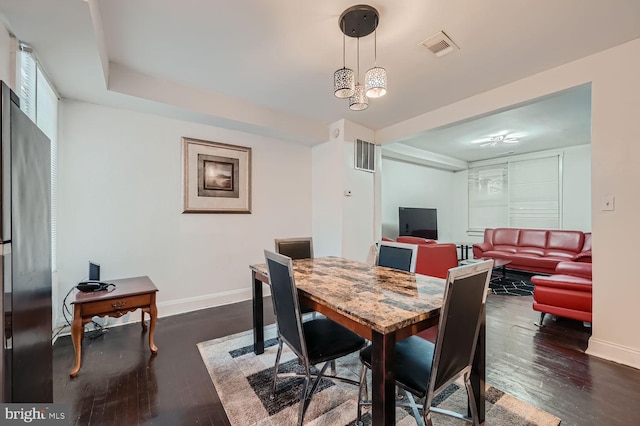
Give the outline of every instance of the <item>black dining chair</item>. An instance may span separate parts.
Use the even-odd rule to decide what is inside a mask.
[[[300,312],[300,306],[294,279],[292,258],[265,250],[265,258],[267,264],[275,309],[279,343],[274,372],[274,378],[272,392],[272,397],[276,396],[277,377],[285,377],[296,376],[304,377],[304,384],[300,399],[300,405],[298,425],[302,425],[304,416],[313,395],[322,379],[336,380],[352,384],[359,385],[358,381],[334,375],[325,375],[327,368],[332,361],[357,351],[364,347],[365,343],[364,339],[341,325],[327,318],[320,318],[302,322]],[[304,374],[294,373],[278,374],[278,368],[284,342],[297,357],[304,369]],[[316,372],[312,372],[310,367],[321,363],[325,364]]]
[[[312,237],[304,237],[300,238],[287,238],[275,239],[275,249],[276,253],[282,254],[291,258],[292,259],[306,259],[313,258],[313,244]],[[304,305],[301,305],[301,314],[307,314],[312,313],[315,319],[316,311]]]
[[[381,241],[378,245],[378,254],[376,262],[376,265],[402,270],[410,272],[415,272],[417,258],[418,246],[413,244],[399,243],[395,242]]]
[[[423,420],[427,425],[432,426],[431,412],[449,415],[479,425],[478,410],[470,380],[473,359],[486,301],[488,286],[493,266],[493,260],[473,264],[450,269],[446,280],[443,304],[440,314],[438,333],[435,344],[417,336],[413,336],[396,343],[395,369],[396,373],[396,385],[406,393],[406,401],[396,401],[397,405],[411,408],[414,416],[420,426]],[[462,376],[467,391],[471,416],[465,415],[431,406],[434,397]],[[363,364],[361,375],[357,413],[358,422],[361,422],[362,406],[372,404],[367,399],[366,373],[371,367],[373,349],[369,346],[360,352],[360,358]],[[414,396],[423,399],[421,406],[415,403]]]
[[[276,253],[282,254],[293,259],[302,259],[313,258],[313,244],[312,237],[302,237],[300,238],[283,238],[275,239],[275,247]]]

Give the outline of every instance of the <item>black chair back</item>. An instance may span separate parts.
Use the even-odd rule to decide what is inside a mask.
[[[304,259],[313,258],[313,245],[311,236],[304,238],[275,239],[275,247],[276,253],[282,254],[293,259]]]
[[[455,379],[466,369],[470,371],[475,351],[477,338],[485,306],[489,281],[493,267],[493,260],[482,262],[450,269],[447,278],[443,304],[440,317],[439,330],[435,349],[430,387],[431,394],[438,391]]]
[[[415,268],[417,256],[417,245],[403,243],[389,242],[383,241],[379,243],[378,252],[377,265],[410,272],[415,272]]]
[[[300,358],[307,359],[306,347],[304,343],[300,310],[297,292],[293,275],[293,268],[291,258],[265,250],[265,257],[269,274],[269,279],[279,335]]]

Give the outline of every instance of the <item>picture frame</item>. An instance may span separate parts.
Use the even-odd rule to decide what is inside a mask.
[[[251,213],[251,148],[191,138],[182,137],[183,165],[183,213]]]

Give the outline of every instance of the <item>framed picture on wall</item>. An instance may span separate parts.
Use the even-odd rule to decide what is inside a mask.
[[[183,137],[182,139],[183,151],[183,213],[251,213],[251,148]]]

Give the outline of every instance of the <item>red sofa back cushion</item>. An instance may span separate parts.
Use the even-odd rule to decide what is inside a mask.
[[[515,254],[518,243],[520,229],[502,228],[494,229],[492,243],[494,250],[511,252]]]
[[[591,251],[592,249],[592,243],[591,234],[590,232],[584,234],[584,243],[581,251],[585,252],[586,251]]]
[[[576,253],[581,252],[584,244],[584,233],[577,231],[570,231],[554,230],[549,232],[546,249],[551,250],[555,250],[568,251]]]
[[[435,240],[423,238],[422,237],[406,236],[401,236],[397,237],[396,242],[402,243],[413,244],[435,244],[436,242]]]

